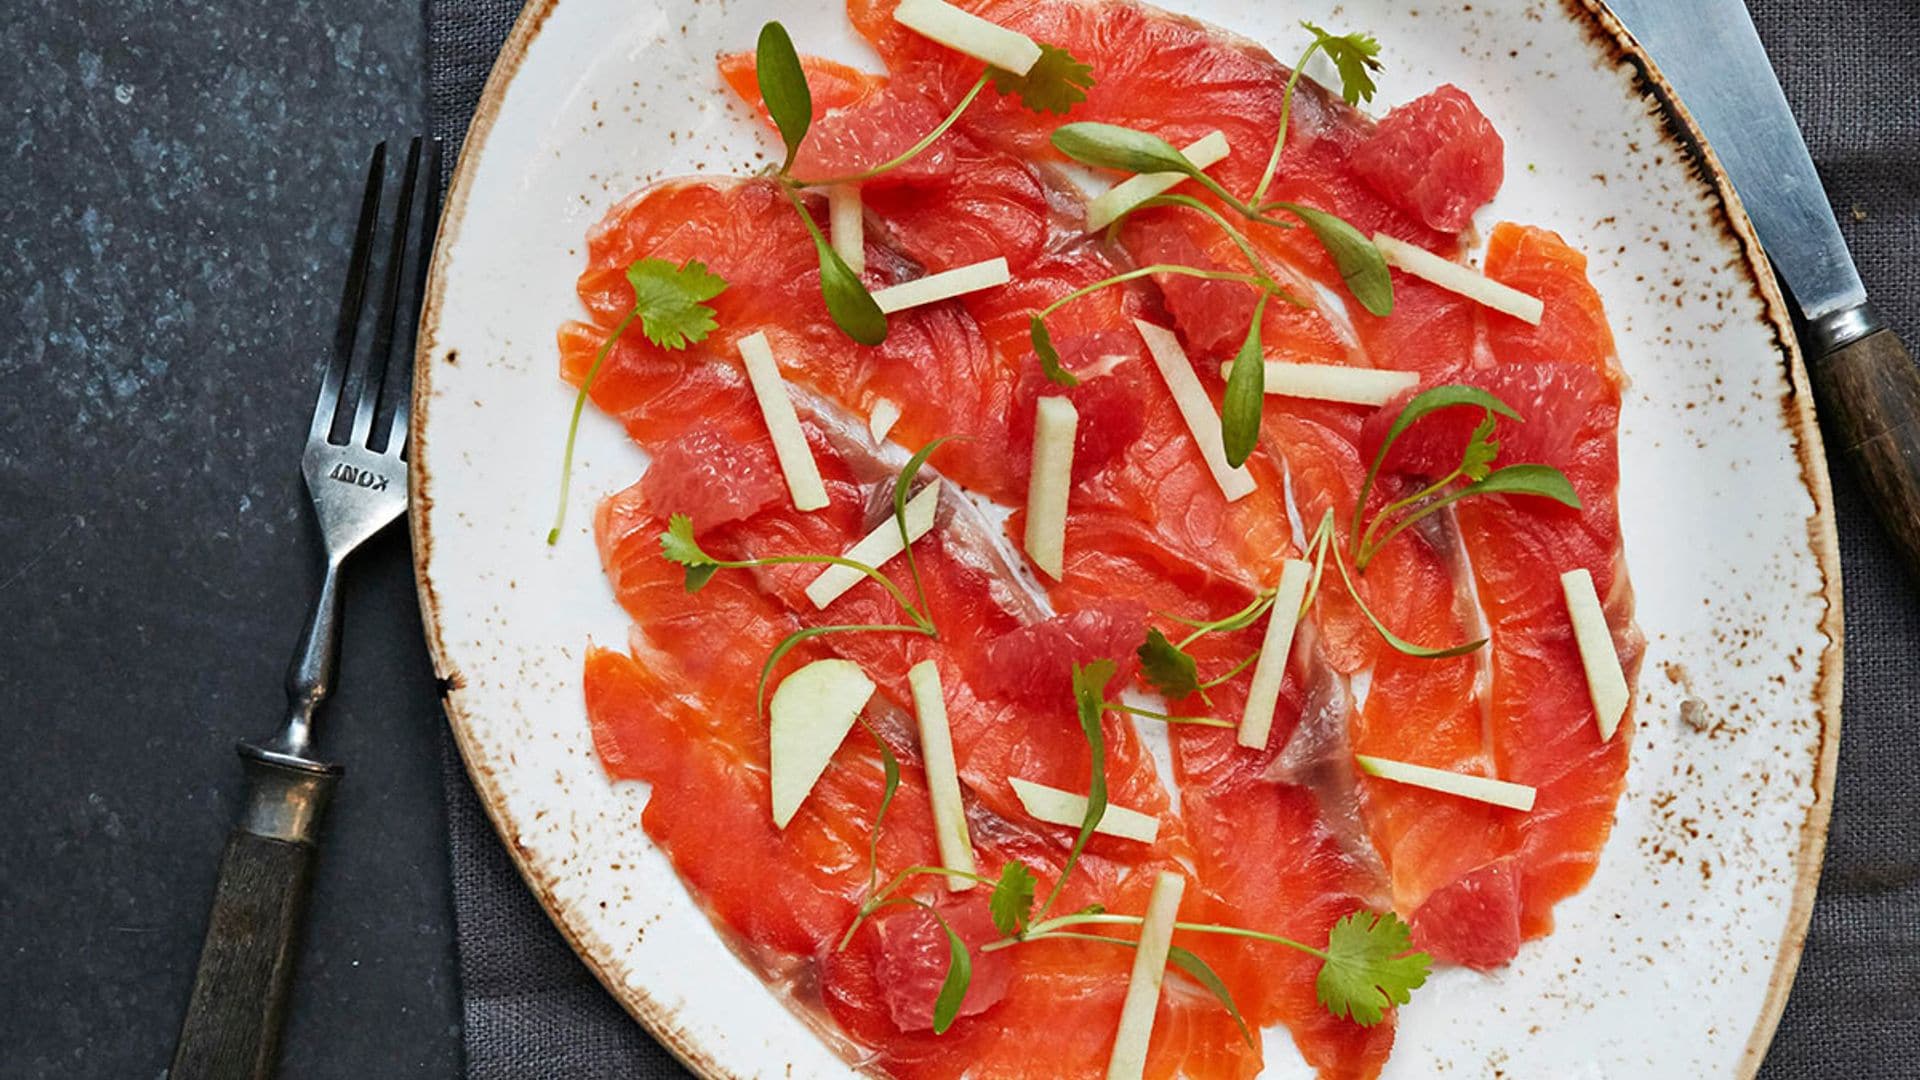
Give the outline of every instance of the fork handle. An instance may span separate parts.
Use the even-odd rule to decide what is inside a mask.
[[[240,822],[229,836],[222,858],[209,923],[190,999],[169,1071],[169,1080],[263,1080],[274,1075],[301,917],[308,893],[320,816],[342,769],[243,743],[239,748],[248,776],[248,797]]]

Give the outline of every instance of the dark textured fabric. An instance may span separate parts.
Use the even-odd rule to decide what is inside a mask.
[[[1850,476],[1834,476],[1847,601],[1847,685],[1839,787],[1824,878],[1795,991],[1762,1075],[1767,1080],[1911,1078],[1920,1068],[1920,774],[1920,601]],[[1920,343],[1920,12],[1915,0],[1752,0],[1754,15],[1805,132],[1868,288],[1887,320],[1910,342]],[[555,1078],[652,1078],[684,1074],[604,993],[548,922],[516,875],[449,751],[446,784],[465,1011],[468,1075],[476,1080]],[[510,0],[426,0],[431,121],[435,133],[457,142],[518,6]]]

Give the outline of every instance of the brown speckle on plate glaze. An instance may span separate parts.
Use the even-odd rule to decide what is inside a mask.
[[[1622,492],[1630,549],[1653,661],[1678,665],[1679,681],[1646,680],[1622,822],[1600,872],[1631,866],[1665,923],[1619,908],[1589,913],[1587,925],[1624,928],[1577,950],[1541,1009],[1492,1004],[1500,1038],[1553,1042],[1573,1030],[1545,1014],[1554,1006],[1590,1025],[1619,1002],[1607,964],[1683,963],[1732,922],[1778,926],[1777,941],[1704,978],[1723,997],[1757,993],[1749,1012],[1722,1014],[1699,1031],[1731,1069],[1750,1076],[1778,1019],[1805,931],[1830,807],[1840,688],[1840,594],[1830,497],[1807,384],[1777,287],[1715,161],[1661,80],[1596,0],[1519,5],[1478,2],[1470,7],[1391,12],[1351,3],[1331,14],[1338,22],[1376,28],[1412,82],[1387,86],[1382,102],[1448,78],[1498,97],[1506,84],[1551,83],[1571,126],[1622,113],[1613,159],[1563,177],[1582,147],[1510,142],[1509,191],[1590,185],[1588,193],[1540,211],[1538,223],[1567,230],[1590,254],[1635,381],[1622,430],[1623,453],[1717,464],[1714,481],[1792,486],[1798,537],[1782,535],[1780,514],[1679,542],[1727,545],[1752,581],[1697,598],[1672,581],[1676,610],[1660,610],[1654,592],[1673,553],[1649,516],[1662,508],[1651,472],[1628,474]],[[703,163],[765,160],[743,111],[715,95],[686,101],[686,85],[657,86],[568,20],[606,11],[632,23],[666,16],[600,0],[534,0],[523,13],[484,92],[447,204],[422,325],[415,389],[412,525],[420,603],[457,743],[490,815],[520,870],[569,943],[621,1003],[695,1070],[707,1076],[813,1072],[817,1048],[769,1036],[759,1045],[714,1017],[698,979],[634,966],[655,950],[713,933],[636,828],[644,791],[610,788],[593,761],[578,703],[578,645],[618,628],[588,620],[539,642],[517,637],[574,577],[603,591],[586,539],[593,480],[584,474],[561,549],[541,545],[565,391],[554,377],[550,326],[570,315],[579,236],[604,207],[641,183]],[[542,238],[565,270],[514,298],[526,314],[516,322],[453,298],[486,272],[460,273],[501,238],[497,216],[467,212],[486,181],[553,193],[561,222]],[[758,13],[687,4],[674,14],[677,35],[705,66],[716,41],[749,42]],[[1472,1075],[1525,1073],[1508,1048],[1462,1046],[1407,1068]],[[1276,43],[1308,9],[1267,16],[1201,0],[1194,6]],[[637,470],[613,439],[583,441],[583,470],[611,484]],[[1772,376],[1727,364],[1712,345],[1749,334],[1780,365]],[[1657,1064],[1629,1041],[1608,1049],[1612,1072]],[[505,521],[522,470],[539,511]],[[632,122],[600,130],[580,119],[617,109]],[[592,45],[543,62],[528,58],[564,47],[554,36]],[[553,87],[590,88],[572,114]],[[478,438],[530,417],[521,439]],[[1508,981],[1548,978],[1524,956]],[[1456,61],[1433,52],[1450,34],[1461,43]],[[1446,993],[1480,993],[1472,980],[1456,980]],[[656,132],[658,152],[642,151],[641,132]],[[826,4],[810,39],[838,12]]]

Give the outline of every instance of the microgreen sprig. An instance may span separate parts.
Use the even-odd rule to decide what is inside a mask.
[[[1369,1027],[1382,1021],[1386,1008],[1411,1001],[1411,991],[1423,985],[1431,969],[1431,955],[1411,948],[1410,928],[1393,913],[1378,913],[1362,909],[1348,914],[1332,925],[1324,949],[1273,933],[1220,924],[1175,922],[1175,932],[1228,936],[1277,944],[1318,958],[1322,965],[1316,977],[1316,997],[1331,1014]],[[1141,926],[1143,916],[1086,911],[1033,922],[1021,936],[1004,938],[981,946],[981,953],[997,951],[1019,944],[1051,939],[1098,940],[1132,947],[1136,941],[1072,931],[1075,926]],[[1219,997],[1223,995],[1202,976],[1196,977]]]
[[[588,396],[610,352],[636,319],[647,339],[660,348],[678,350],[703,340],[717,326],[714,310],[706,303],[723,293],[729,284],[693,258],[677,266],[665,259],[642,258],[629,265],[625,275],[634,295],[634,303],[603,342],[576,392],[565,443],[555,519],[546,539],[549,546],[557,543],[565,520],[577,433]]]
[[[771,675],[781,659],[802,642],[823,635],[856,632],[916,634],[936,638],[940,635],[931,617],[926,591],[913,555],[913,545],[906,521],[907,496],[913,481],[932,453],[949,440],[963,436],[946,436],[930,441],[911,457],[896,479],[892,491],[893,516],[919,603],[915,603],[886,575],[874,566],[838,555],[814,554],[792,554],[733,560],[720,559],[701,548],[694,535],[691,517],[678,513],[670,515],[668,528],[659,536],[663,557],[683,567],[686,592],[699,592],[721,569],[747,569],[776,565],[815,564],[843,566],[857,571],[882,586],[910,621],[906,624],[840,624],[805,627],[795,630],[776,644],[761,668],[757,692],[757,706],[764,715],[765,695]]]
[[[1149,628],[1146,641],[1135,651],[1141,662],[1142,674],[1150,684],[1170,699],[1176,700],[1198,692],[1204,696],[1206,691],[1229,681],[1257,659],[1257,649],[1217,677],[1203,682],[1198,679],[1197,662],[1186,650],[1192,643],[1209,634],[1233,632],[1251,625],[1267,612],[1276,598],[1272,590],[1263,590],[1246,606],[1222,618],[1205,622],[1167,615],[1170,620],[1190,627],[1191,631],[1176,644],[1157,628]]]
[[[755,50],[756,78],[763,102],[783,141],[785,155],[779,167],[768,171],[806,226],[820,265],[822,296],[834,323],[852,340],[867,347],[881,343],[888,333],[888,321],[859,277],[832,248],[798,195],[803,189],[868,181],[907,164],[933,146],[959,119],[990,84],[1000,95],[1015,97],[1029,110],[1064,114],[1083,99],[1094,82],[1090,68],[1063,49],[1042,43],[1042,56],[1024,76],[989,66],[943,119],[905,151],[876,165],[844,175],[802,181],[790,174],[812,124],[812,99],[804,68],[787,30],[776,20],[763,25]]]
[[[1164,263],[1135,268],[1084,286],[1056,299],[1030,317],[1030,340],[1046,377],[1057,385],[1070,388],[1078,385],[1078,377],[1066,369],[1044,321],[1065,305],[1107,288],[1128,282],[1161,274],[1240,283],[1261,290],[1262,296],[1278,295],[1295,304],[1301,303],[1270,278],[1257,274],[1205,269],[1179,264]]]
[[[1301,25],[1313,35],[1313,39],[1294,66],[1283,92],[1283,99],[1278,131],[1268,162],[1249,202],[1259,206],[1276,174],[1288,132],[1291,111],[1298,84],[1305,67],[1316,52],[1324,52],[1334,63],[1340,75],[1342,96],[1350,105],[1371,100],[1377,90],[1371,75],[1382,67],[1378,57],[1380,45],[1371,35],[1356,33],[1333,35],[1310,22],[1302,21]]]
[[[1289,223],[1267,215],[1267,210],[1283,209],[1303,222],[1327,251],[1355,298],[1371,313],[1384,316],[1392,311],[1392,283],[1383,257],[1361,232],[1334,214],[1295,202],[1279,202],[1259,207],[1234,196],[1167,141],[1148,132],[1097,122],[1063,124],[1051,137],[1052,144],[1065,155],[1085,165],[1134,173],[1175,172],[1190,178],[1249,221],[1286,228]]]
[[[1432,387],[1409,400],[1397,415],[1375,455],[1358,494],[1351,527],[1352,556],[1356,572],[1362,572],[1385,544],[1420,520],[1462,499],[1487,494],[1524,494],[1547,498],[1577,510],[1582,507],[1577,493],[1561,470],[1542,464],[1524,463],[1491,469],[1501,445],[1493,436],[1498,417],[1523,423],[1519,414],[1494,394],[1464,383]],[[1361,522],[1367,498],[1394,443],[1417,422],[1438,410],[1462,406],[1482,409],[1482,415],[1464,447],[1460,462],[1439,480],[1382,508],[1363,530]],[[1468,481],[1463,487],[1450,487],[1460,480]]]

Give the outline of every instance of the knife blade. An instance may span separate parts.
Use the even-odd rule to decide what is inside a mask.
[[[1743,0],[1606,0],[1628,31],[1640,42],[1700,128],[1733,185],[1762,244],[1804,318],[1804,350],[1829,440],[1853,459],[1874,498],[1875,507],[1915,575],[1920,576],[1920,377],[1904,345],[1873,311],[1809,153]]]

